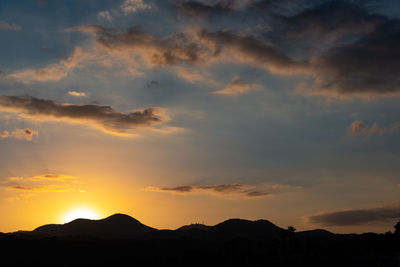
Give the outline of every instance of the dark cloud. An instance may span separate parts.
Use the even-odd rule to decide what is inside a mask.
[[[310,38],[319,39],[319,43],[323,39],[328,39],[335,40],[347,35],[372,32],[378,24],[384,20],[384,17],[380,15],[370,14],[366,9],[351,2],[333,1],[315,7],[309,8],[294,16],[286,18],[285,21],[288,25],[289,29],[286,35],[290,38]]]
[[[97,39],[97,43],[108,50],[121,53],[126,52],[137,52],[143,58],[152,64],[160,66],[167,65],[173,65],[183,63],[192,64],[201,62],[210,57],[210,50],[206,47],[196,42],[183,33],[176,34],[169,36],[159,38],[147,33],[136,27],[125,30],[107,29],[97,25],[85,25],[67,29],[68,32],[76,31],[87,32],[96,34]]]
[[[115,134],[123,134],[128,130],[136,127],[145,126],[161,122],[161,118],[155,114],[156,108],[150,108],[129,113],[116,112],[111,106],[89,105],[61,104],[50,100],[40,99],[32,97],[0,96],[0,110],[17,113],[22,116],[40,120],[62,120],[87,124],[101,129],[107,132]]]
[[[156,187],[151,187],[147,189],[151,191],[162,192],[178,193],[182,194],[195,193],[199,193],[214,194],[220,196],[235,196],[249,198],[264,197],[275,194],[280,193],[288,189],[288,186],[280,185],[275,185],[259,186],[259,187],[241,184],[218,184],[220,185],[200,186],[188,185],[184,186],[170,187],[164,187],[160,188]]]
[[[370,95],[372,96],[397,94],[400,90],[400,77],[397,70],[400,68],[400,52],[398,48],[400,44],[400,20],[392,20],[380,26],[370,34],[363,38],[353,43],[342,45],[328,50],[321,56],[313,58],[312,62],[317,89],[322,92],[343,95]]]
[[[400,218],[400,204],[393,205],[379,208],[360,209],[340,211],[323,213],[314,215],[307,217],[309,223],[322,225],[323,226],[340,226],[359,225],[374,222]]]
[[[208,4],[197,1],[186,1],[177,3],[177,6],[180,11],[190,17],[204,17],[216,15],[224,15],[232,13],[235,9],[235,1],[231,0],[223,0],[217,2],[213,4]]]
[[[215,59],[224,57],[227,60],[252,64],[267,69],[272,72],[283,74],[290,74],[298,72],[303,72],[306,67],[306,62],[296,62],[282,52],[265,42],[252,36],[234,33],[226,30],[215,32],[209,32],[204,29],[194,29],[187,33],[181,33],[165,37],[159,38],[149,34],[137,28],[132,28],[128,30],[120,30],[108,29],[95,25],[86,25],[68,29],[68,31],[78,31],[95,33],[97,37],[97,43],[111,51],[124,52],[135,52],[152,64],[157,65],[176,65],[181,63],[194,64],[210,63]]]
[[[301,45],[305,42],[306,46],[314,49],[309,58],[310,74],[314,79],[314,89],[317,94],[348,97],[357,96],[376,96],[397,94],[400,90],[400,77],[397,72],[400,66],[400,53],[398,49],[400,42],[400,19],[390,19],[382,15],[373,14],[364,7],[358,4],[341,1],[333,1],[305,10],[299,14],[284,20],[287,24],[286,36]],[[310,51],[304,51],[305,56]]]
[[[147,83],[147,87],[149,88],[154,86],[158,86],[159,84],[159,82],[154,80],[151,80],[151,81]]]
[[[271,45],[261,40],[249,35],[238,34],[225,30],[212,33],[204,30],[198,31],[198,38],[214,48],[216,54],[226,50],[231,53],[230,58],[242,62],[253,64],[257,66],[265,68],[274,73],[287,74],[292,74],[304,72],[307,67],[306,62],[298,62],[293,60],[284,53],[275,48]]]
[[[159,189],[162,191],[181,192],[179,193],[190,192],[193,190],[193,186],[179,186],[177,187],[166,187]]]

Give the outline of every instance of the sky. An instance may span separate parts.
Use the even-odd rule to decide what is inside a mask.
[[[0,188],[0,231],[32,230],[46,223],[65,223],[66,215],[78,210],[87,210],[101,218],[117,213],[125,213],[152,227],[163,229],[174,229],[190,223],[216,224],[230,218],[266,219],[282,227],[293,225],[299,230],[322,228],[338,233],[387,232],[400,218],[400,84],[400,5],[398,1],[354,0],[343,1],[303,0],[78,0],[1,0],[0,5]]]

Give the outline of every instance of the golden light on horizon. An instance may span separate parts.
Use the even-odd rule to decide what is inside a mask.
[[[92,209],[88,208],[79,208],[70,211],[64,215],[62,220],[64,224],[72,221],[76,219],[88,219],[95,220],[100,219],[100,217],[98,213]]]

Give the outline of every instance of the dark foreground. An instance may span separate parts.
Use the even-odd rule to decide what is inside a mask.
[[[135,234],[127,238],[117,237],[118,231],[105,231],[106,227],[110,227],[110,223],[106,222],[97,227],[93,222],[80,222],[68,226],[74,231],[61,227],[55,231],[54,226],[38,228],[40,231],[7,234],[0,235],[0,254],[2,261],[9,263],[1,266],[316,266],[321,267],[325,266],[380,267],[400,267],[400,235],[388,234],[338,235],[322,230],[295,233],[278,227],[267,221],[259,221],[229,220],[218,225],[208,227],[197,225],[174,230],[158,230],[151,228],[138,232],[138,221],[135,222]],[[91,234],[85,236],[79,231],[83,229]],[[127,232],[127,225],[121,224],[120,228]],[[99,233],[111,233],[114,237],[105,235],[99,236]],[[92,231],[87,230],[87,225],[91,227]]]

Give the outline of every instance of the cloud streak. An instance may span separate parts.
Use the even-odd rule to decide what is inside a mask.
[[[73,90],[72,90],[68,92],[69,95],[77,97],[86,97],[86,93],[85,92],[81,92]]]
[[[129,131],[138,127],[147,127],[162,122],[162,118],[157,115],[157,108],[149,108],[129,113],[116,112],[111,106],[89,105],[62,104],[49,100],[30,97],[4,96],[0,96],[0,111],[12,112],[27,118],[45,121],[52,120],[65,121],[75,123],[85,124],[101,130],[107,133],[118,135],[129,135]]]
[[[77,185],[77,181],[76,177],[71,176],[62,174],[55,174],[51,173],[49,174],[45,174],[29,177],[10,177],[1,183],[0,182],[0,187],[2,187],[9,191],[12,191],[16,193],[21,196],[28,197],[41,193],[57,192],[69,192],[76,191],[85,192],[82,190],[78,190],[74,187]]]
[[[368,136],[376,134],[382,135],[387,134],[400,133],[400,123],[398,122],[393,123],[390,127],[381,128],[377,123],[375,123],[370,127],[365,126],[365,124],[361,121],[354,121],[349,127],[349,131],[350,135],[355,135],[353,136],[360,135],[364,135]]]
[[[266,197],[286,191],[288,188],[288,186],[276,184],[277,185],[270,185],[258,187],[249,185],[239,184],[217,184],[219,185],[200,186],[190,185],[171,187],[149,187],[145,189],[149,191],[160,192],[164,192],[178,194],[190,194],[194,193],[205,194],[210,194],[222,197],[236,197],[249,198]]]
[[[22,29],[22,27],[16,24],[9,24],[8,22],[4,21],[0,21],[0,30],[5,31],[21,31]]]
[[[373,208],[359,209],[338,211],[321,213],[307,217],[308,222],[312,224],[317,224],[323,226],[343,226],[360,225],[374,222],[383,221],[400,218],[400,204],[395,204],[377,208]]]
[[[256,84],[251,84],[249,85],[238,80],[235,80],[223,89],[219,90],[213,92],[213,94],[225,95],[230,96],[235,96],[247,93],[250,91],[259,90],[260,88],[260,86]]]
[[[33,136],[38,136],[38,131],[37,131],[27,128],[23,129],[15,129],[14,131],[10,132],[6,130],[3,131],[0,135],[1,138],[14,138],[22,140],[32,141]]]

